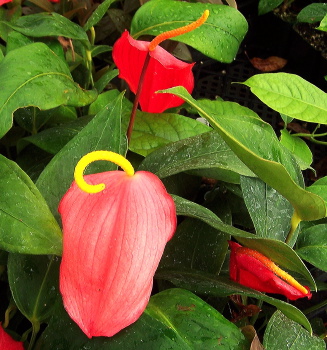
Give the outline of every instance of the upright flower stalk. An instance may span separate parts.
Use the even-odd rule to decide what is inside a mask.
[[[238,243],[230,241],[229,245],[231,249],[230,260],[230,278],[235,281],[243,285],[257,290],[263,292],[281,294],[291,300],[295,300],[299,298],[306,297],[311,298],[311,294],[310,290],[307,286],[303,286],[291,276],[276,265],[275,263],[265,256],[257,251],[246,247],[243,247]]]
[[[194,85],[194,78],[192,72],[192,68],[194,64],[189,64],[179,60],[158,45],[163,41],[194,30],[206,22],[209,15],[209,10],[206,10],[200,18],[186,26],[162,33],[149,42],[134,40],[126,30],[113,46],[113,59],[119,69],[119,77],[126,80],[131,90],[135,93],[135,97],[127,134],[129,141],[133,127],[136,111],[139,103],[143,111],[154,113],[160,113],[169,108],[179,106],[184,102],[182,99],[171,94],[159,95],[154,92],[180,85],[185,87],[188,92],[192,93]]]
[[[142,171],[135,172],[128,160],[116,153],[105,151],[95,151],[84,156],[77,165],[75,171],[75,181],[60,202],[59,209],[63,225],[63,254],[60,269],[60,289],[63,299],[64,306],[70,316],[89,338],[96,336],[112,336],[138,319],[146,307],[152,290],[153,278],[167,242],[174,234],[176,227],[176,210],[173,200],[158,177],[150,172]],[[88,164],[97,160],[105,160],[114,162],[124,170],[111,171],[83,176],[84,170]]]

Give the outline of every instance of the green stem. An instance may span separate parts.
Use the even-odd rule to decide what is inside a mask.
[[[139,102],[140,94],[141,94],[145,76],[150,60],[151,57],[149,52],[148,52],[144,62],[143,67],[141,72],[137,90],[136,93],[133,104],[133,107],[131,112],[130,119],[127,131],[127,138],[129,144],[130,140],[135,120],[136,113]]]
[[[27,350],[32,350],[33,347],[36,339],[36,337],[40,329],[40,323],[38,322],[33,322],[32,327],[33,327],[31,339]]]
[[[294,233],[295,233],[298,226],[302,220],[301,219],[296,212],[295,210],[294,213],[291,219],[291,228],[285,241],[286,244],[289,244],[293,237]]]

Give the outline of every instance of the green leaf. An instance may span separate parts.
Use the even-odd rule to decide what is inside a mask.
[[[202,271],[198,271],[190,270],[186,271],[180,270],[167,270],[157,272],[155,277],[158,279],[163,279],[169,281],[178,287],[186,289],[198,294],[208,296],[225,297],[230,295],[237,294],[252,297],[268,303],[276,307],[288,317],[296,322],[300,323],[302,325],[311,333],[312,331],[310,323],[303,313],[291,304],[285,302],[268,296],[264,294],[231,281],[226,277],[221,277],[214,274],[209,274]]]
[[[296,253],[303,259],[309,262],[320,269],[327,272],[327,233],[327,224],[318,224],[304,230],[300,234],[298,239],[296,248]]]
[[[265,14],[271,11],[280,5],[283,1],[284,0],[259,0],[258,9],[258,14],[261,15]]]
[[[225,350],[242,350],[246,348],[247,342],[238,327],[226,319],[217,311],[191,292],[176,288],[167,290],[152,296],[146,309],[138,320],[112,337],[95,337],[91,339],[87,339],[73,322],[64,313],[63,309],[55,313],[47,328],[38,343],[38,349],[68,349],[72,348],[77,349],[100,350],[120,350],[124,348],[134,350],[151,350],[155,349],[188,350],[214,349]]]
[[[31,143],[42,149],[47,152],[52,154],[56,154],[74,137],[89,123],[92,117],[88,116],[84,116],[79,118],[71,123],[67,123],[51,128],[46,129],[34,135],[23,138],[19,140],[17,146],[18,152],[25,148],[27,144]]]
[[[132,135],[129,147],[130,150],[141,155],[146,156],[155,150],[160,148],[165,145],[177,141],[186,139],[192,136],[201,134],[209,131],[212,129],[206,125],[195,120],[181,115],[169,113],[154,114],[152,113],[139,112],[136,116]]]
[[[146,157],[140,165],[139,169],[144,169],[154,173],[161,178],[185,171],[190,171],[195,174],[208,177],[209,173],[211,178],[220,179],[230,182],[239,182],[239,174],[250,176],[255,176],[236,156],[231,150],[218,133],[212,131],[184,139],[167,145],[162,147]]]
[[[325,31],[326,33],[327,29],[327,15],[325,15],[321,22],[319,27],[315,28],[322,31]]]
[[[297,16],[297,20],[300,22],[313,23],[322,21],[322,20],[327,13],[327,4],[325,3],[312,3],[301,10]]]
[[[292,135],[286,129],[282,129],[284,130],[281,130],[281,136],[280,141],[283,145],[285,147],[290,150],[291,153],[293,154],[297,161],[301,169],[301,170],[305,170],[309,168],[312,163],[313,160],[312,153],[306,142],[300,138]]]
[[[50,13],[44,12],[43,13],[33,14],[25,16],[20,17],[15,23],[3,21],[1,22],[20,33],[30,37],[62,36],[67,38],[79,40],[86,42],[88,42],[88,38],[84,30],[78,25],[61,15],[55,12]]]
[[[99,150],[108,150],[125,155],[126,150],[125,139],[121,132],[121,124],[120,120],[121,116],[122,100],[123,94],[120,95],[109,102],[107,106],[96,115],[80,132],[58,152],[41,174],[36,183],[47,202],[53,214],[59,219],[59,215],[57,211],[59,201],[70,186],[73,180],[74,169],[78,161],[86,154],[92,151]],[[115,164],[108,162],[95,162],[88,167],[88,172],[92,173],[118,169]]]
[[[274,189],[269,186],[260,179],[256,178],[241,176],[241,186],[244,200],[255,227],[257,236],[260,237],[275,239],[285,241],[286,238],[290,229],[290,224],[293,211],[292,207],[289,202]]]
[[[21,107],[32,106],[42,109],[50,109],[64,104],[72,106],[83,106],[92,102],[96,97],[96,91],[83,91],[73,80],[66,64],[58,57],[43,43],[34,43],[12,51],[7,54],[0,64],[0,76],[3,83],[3,88],[0,92],[0,137],[4,135],[12,126],[12,116],[14,111]]]
[[[243,83],[251,88],[251,91],[262,101],[267,105],[280,113],[285,114],[292,118],[309,122],[327,124],[327,94],[315,86],[299,76],[287,73],[267,73],[253,76]]]
[[[246,237],[248,238],[255,237],[254,235],[247,232],[226,224],[221,221],[221,219],[210,210],[200,205],[178,196],[172,195],[175,203],[177,215],[179,215],[198,219],[208,224],[212,227],[223,232],[236,237]]]
[[[95,83],[95,88],[97,89],[98,93],[101,93],[105,88],[111,80],[117,76],[119,72],[117,69],[111,70],[108,66],[108,70],[104,72],[104,73]]]
[[[315,183],[308,187],[307,186],[307,190],[319,196],[324,200],[326,205],[327,205],[327,176],[326,176],[322,178],[321,178],[314,182]]]
[[[302,328],[299,324],[288,318],[280,312],[276,311],[270,319],[267,326],[264,336],[263,345],[266,349],[273,350],[322,350],[326,349],[325,341],[311,334],[306,330]]]
[[[189,45],[207,56],[223,62],[232,62],[247,31],[248,27],[247,23],[242,14],[235,9],[228,6],[205,3],[194,3],[169,0],[153,0],[144,4],[136,13],[133,18],[131,26],[131,33],[134,38],[147,34],[156,36],[161,33],[170,30],[182,27],[199,18],[207,8],[210,12],[209,18],[203,25],[195,30],[172,39]]]
[[[94,10],[89,18],[83,28],[85,30],[83,31],[88,31],[100,21],[106,13],[108,9],[115,0],[105,0]]]
[[[59,280],[59,258],[52,256],[41,256],[17,254],[10,253],[8,261],[8,277],[11,291],[15,302],[21,313],[34,324],[39,324],[52,314],[55,302],[59,294],[58,288]]]
[[[207,224],[204,221],[193,218],[185,218],[178,226],[173,238],[168,242],[165,248],[165,252],[161,259],[159,267],[161,269],[172,268],[185,269],[189,268],[219,274],[225,259],[228,248],[228,242],[230,235],[222,232]],[[205,203],[206,207],[216,211],[217,215],[223,219],[226,224],[231,224],[231,212],[228,203],[221,207],[221,203],[226,200],[226,198],[224,190],[218,190],[205,197],[209,198]]]
[[[282,267],[300,274],[305,277],[312,289],[316,289],[315,282],[309,271],[299,257],[290,246],[283,242],[276,240],[257,237],[254,235],[224,223],[210,210],[202,206],[172,194],[176,207],[177,215],[182,215],[188,217],[196,218],[208,224],[218,230],[234,237],[243,245],[260,252]]]
[[[12,252],[31,254],[61,254],[61,230],[51,213],[45,201],[30,178],[20,169],[16,163],[9,160],[0,155],[0,171],[1,175],[0,180],[0,223],[0,248]]]
[[[303,189],[303,180],[301,172],[297,167],[292,156],[279,142],[271,126],[258,118],[245,115],[234,115],[228,108],[228,113],[221,115],[216,112],[216,106],[225,102],[204,100],[198,101],[194,100],[184,87],[174,87],[160,92],[172,93],[182,98],[192,106],[197,109],[200,115],[208,120],[213,128],[216,129],[235,154],[240,158],[242,162],[248,166],[256,175],[290,201],[300,218],[305,221],[316,220],[326,216],[326,207],[322,198]]]
[[[170,331],[171,335],[184,346],[179,349],[235,349],[244,349],[246,341],[238,327],[224,318],[221,314],[198,297],[188,291],[174,288],[162,292],[153,296],[150,301],[145,311],[146,314],[159,321],[166,329]]]

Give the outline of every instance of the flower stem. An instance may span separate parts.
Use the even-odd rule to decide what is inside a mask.
[[[127,138],[129,144],[135,120],[136,113],[140,97],[141,91],[142,93],[142,88],[147,69],[150,61],[150,52],[148,52],[145,59],[142,70],[141,72],[139,81],[138,86],[134,100],[133,107],[131,112],[130,119],[127,131]]]

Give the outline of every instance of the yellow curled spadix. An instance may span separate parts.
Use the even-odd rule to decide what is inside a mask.
[[[75,167],[74,176],[75,181],[79,188],[85,192],[90,193],[96,193],[100,192],[105,189],[105,184],[102,183],[94,185],[88,184],[84,179],[84,172],[87,166],[92,162],[102,160],[109,161],[114,163],[123,169],[128,176],[134,176],[134,169],[130,162],[126,158],[121,155],[114,152],[108,151],[99,151],[94,151],[89,153],[82,157]]]

